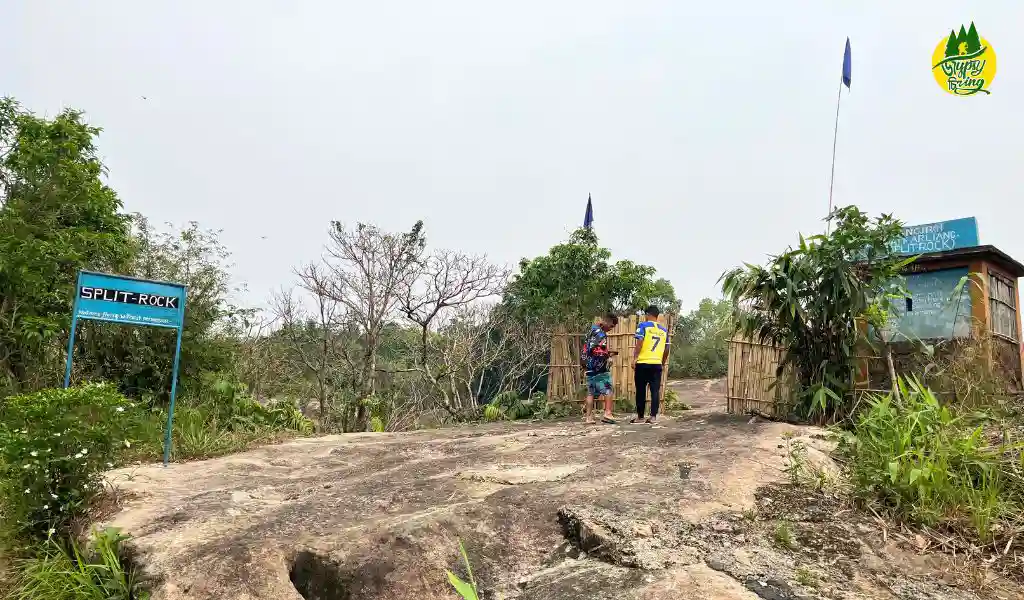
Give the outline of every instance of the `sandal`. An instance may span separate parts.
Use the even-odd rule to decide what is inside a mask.
[[[616,424],[616,420],[606,417],[602,417],[600,422],[607,424]]]
[[[628,422],[631,424],[640,424],[643,422],[640,417],[634,417]]]

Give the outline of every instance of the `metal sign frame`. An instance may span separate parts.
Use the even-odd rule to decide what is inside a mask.
[[[168,416],[164,446],[163,465],[168,466],[172,441],[173,421],[187,291],[187,286],[177,283],[145,279],[83,270],[78,273],[67,353],[64,387],[70,387],[75,340],[78,320],[93,320],[140,326],[171,328],[177,330]]]

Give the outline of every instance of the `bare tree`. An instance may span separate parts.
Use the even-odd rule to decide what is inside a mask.
[[[241,379],[250,389],[257,400],[265,399],[267,392],[263,384],[276,374],[278,357],[274,347],[274,340],[270,334],[280,316],[255,310],[240,316],[239,326],[235,331],[239,344],[239,358],[236,364],[237,371]]]
[[[311,308],[307,308],[293,291],[276,293],[273,301],[275,313],[281,325],[281,334],[288,342],[290,360],[305,374],[311,391],[318,402],[320,427],[327,423],[328,406],[334,389],[344,377],[343,366],[347,354],[342,334],[345,324],[343,306],[325,291],[325,275],[321,266],[309,265],[299,272],[300,288],[306,291]]]
[[[377,359],[384,327],[396,314],[397,305],[418,276],[425,243],[422,221],[417,221],[409,232],[397,234],[385,232],[372,225],[360,223],[352,230],[335,221],[331,226],[328,253],[318,271],[316,278],[304,277],[304,285],[337,303],[344,309],[345,321],[357,329],[360,337],[362,355],[356,360],[347,353],[342,354],[350,364],[358,364],[358,388],[360,400],[374,394],[376,387]],[[359,402],[356,419],[358,425],[365,428],[366,418],[364,403]]]
[[[524,392],[535,389],[540,380],[546,372],[546,367],[539,368],[545,361],[551,338],[540,322],[533,323],[512,316],[500,309],[493,309],[488,316],[490,328],[494,333],[482,338],[479,355],[489,357],[488,368],[497,376],[487,382],[483,376],[477,379],[475,397],[484,397],[484,386],[486,382],[494,394],[511,390]]]
[[[433,389],[443,409],[451,416],[457,417],[476,406],[479,399],[493,397],[502,392],[511,391],[521,394],[533,390],[545,371],[537,365],[543,361],[549,340],[542,330],[512,317],[495,305],[478,303],[471,305],[463,305],[442,313],[438,318],[436,327],[427,338],[428,359],[425,367],[416,366]]]
[[[453,414],[467,407],[468,400],[465,386],[458,385],[456,376],[472,358],[477,343],[476,336],[487,334],[486,319],[478,319],[472,308],[480,301],[497,296],[503,291],[509,275],[507,268],[490,263],[485,256],[473,256],[451,251],[437,251],[423,261],[420,276],[405,291],[399,302],[399,309],[404,316],[419,328],[419,343],[416,352],[415,366],[434,387],[442,397],[444,408]],[[436,332],[441,334],[438,340],[431,339]]]

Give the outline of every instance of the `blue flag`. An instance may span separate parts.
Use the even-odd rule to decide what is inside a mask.
[[[842,82],[850,89],[851,84],[852,68],[851,47],[849,38],[847,38],[843,62],[842,73]]]
[[[593,211],[591,198],[588,193],[588,199],[583,226],[587,229],[591,229],[594,220],[593,215]]]

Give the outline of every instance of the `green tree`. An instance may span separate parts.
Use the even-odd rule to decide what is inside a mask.
[[[221,372],[224,378],[230,378],[235,363],[238,341],[246,319],[251,318],[251,312],[235,306],[230,300],[229,253],[218,238],[219,232],[202,229],[195,221],[178,231],[155,231],[143,215],[132,215],[133,259],[119,271],[130,276],[181,283],[187,286],[185,321],[182,337],[182,353],[179,377],[182,395],[200,395],[205,373]],[[116,383],[123,394],[138,398],[149,396],[162,402],[168,398],[175,345],[175,334],[172,330],[89,321],[80,323],[76,343],[75,371],[77,376]]]
[[[0,100],[0,393],[35,390],[59,382],[63,342],[68,331],[75,278],[79,269],[118,270],[129,262],[132,253],[127,216],[119,213],[122,205],[114,192],[100,180],[104,170],[93,143],[100,130],[83,122],[82,113],[68,109],[49,120],[24,111],[16,101],[8,98]]]
[[[972,21],[966,35],[966,40],[967,44],[966,48],[968,53],[973,53],[979,51],[981,48],[981,41],[973,22]]]
[[[834,420],[846,415],[854,357],[854,347],[858,339],[856,321],[872,306],[885,305],[893,281],[898,279],[900,271],[910,260],[892,254],[891,244],[903,234],[900,222],[889,215],[871,219],[853,205],[835,209],[829,218],[835,225],[832,234],[801,238],[799,246],[775,257],[765,266],[749,265],[729,271],[722,276],[723,291],[733,305],[736,331],[759,342],[773,344],[787,350],[779,369],[780,375],[787,366],[792,366],[796,379],[795,416],[820,421]],[[888,312],[892,306],[882,306]]]
[[[952,31],[948,39],[945,50],[944,55],[946,57],[953,57],[958,55],[959,53],[956,34],[955,31],[950,30]]]
[[[722,299],[716,301],[705,297],[696,309],[681,317],[676,325],[672,345],[672,352],[670,365],[670,376],[677,378],[713,378],[725,375],[728,365],[728,345],[730,336],[733,332],[732,323],[732,307],[729,301]]]
[[[563,324],[576,327],[591,320],[596,315],[610,311],[629,313],[637,312],[652,302],[659,303],[663,309],[678,309],[678,300],[670,283],[664,279],[654,280],[655,268],[625,260],[612,263],[610,250],[599,245],[598,239],[592,230],[578,228],[567,241],[553,246],[547,254],[533,259],[522,259],[518,271],[506,289],[503,298],[504,308],[526,318],[536,319],[549,324]]]

